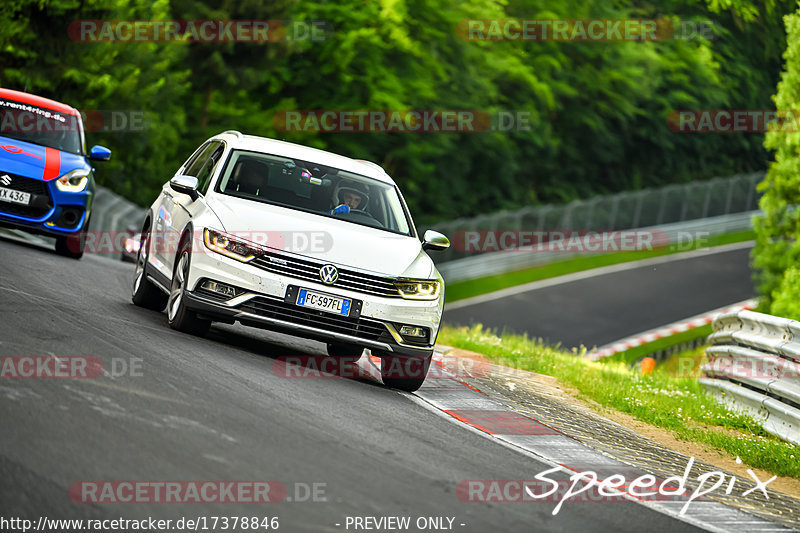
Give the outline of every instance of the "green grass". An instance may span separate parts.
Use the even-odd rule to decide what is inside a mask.
[[[688,244],[679,245],[675,244],[668,247],[651,251],[639,251],[586,255],[577,257],[524,270],[447,284],[445,293],[446,301],[450,302],[522,284],[572,273],[605,266],[687,251]],[[755,239],[755,234],[752,230],[734,233],[710,236],[697,243],[697,248],[702,247],[717,246]]]
[[[623,362],[600,363],[587,360],[576,349],[571,353],[547,346],[523,336],[505,335],[501,338],[478,325],[470,328],[443,327],[438,338],[439,343],[481,353],[494,363],[556,377],[562,383],[577,389],[582,397],[633,416],[644,422],[669,431],[678,439],[707,445],[735,457],[740,457],[746,464],[782,476],[800,477],[800,448],[770,435],[752,418],[728,409],[706,394],[696,378],[696,371],[687,372],[684,364],[682,377],[674,365],[680,365],[680,358],[670,364],[660,365],[652,374],[644,375]],[[687,355],[694,358],[694,365],[698,365],[701,357],[698,350]]]
[[[712,327],[709,323],[702,326],[657,339],[651,342],[640,345],[600,360],[605,363],[618,362],[630,364],[643,358],[678,345],[690,342],[703,337],[706,337],[712,333]]]
[[[707,361],[705,350],[706,346],[702,346],[691,350],[684,351],[669,358],[658,365],[658,370],[672,377],[700,376],[700,366]]]

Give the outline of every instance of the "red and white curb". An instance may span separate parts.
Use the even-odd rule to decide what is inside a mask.
[[[661,338],[667,337],[712,323],[715,317],[724,313],[754,309],[757,305],[757,300],[751,299],[733,305],[720,308],[688,318],[660,328],[644,332],[633,336],[595,349],[587,353],[586,357],[592,360],[599,360],[641,345],[649,343]]]
[[[629,481],[648,473],[587,446],[563,433],[536,420],[512,410],[448,372],[441,353],[435,352],[433,364],[442,367],[435,372],[430,372],[423,386],[416,393],[407,395],[416,403],[446,418],[498,443],[559,469],[568,478],[578,472],[594,471],[599,481],[619,474]],[[709,531],[792,531],[781,526],[703,496],[693,500],[685,513],[681,513],[692,491],[688,490],[686,495],[665,497],[658,500],[645,500],[626,492],[621,497]],[[368,353],[359,364],[367,367],[372,366],[379,377],[380,359]],[[489,371],[496,372],[503,368],[486,363]],[[660,487],[664,479],[654,475]]]

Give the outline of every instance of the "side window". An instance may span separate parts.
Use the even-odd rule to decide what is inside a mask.
[[[204,144],[193,153],[181,167],[183,171],[182,174],[186,175],[187,170],[201,157],[207,146],[207,144]]]
[[[220,143],[218,142],[210,142],[199,151],[194,159],[187,164],[183,172],[184,175],[197,177],[200,170],[202,169],[203,165],[214,150]]]
[[[224,151],[224,146],[220,143],[211,143],[216,145],[216,149],[206,161],[196,176],[198,180],[198,189],[204,196],[206,193],[210,183],[210,179],[215,169],[221,158]]]

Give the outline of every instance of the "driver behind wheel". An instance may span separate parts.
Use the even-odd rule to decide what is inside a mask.
[[[342,180],[339,184],[334,192],[333,199],[333,203],[336,207],[331,210],[329,214],[344,214],[348,213],[352,210],[364,210],[369,201],[368,190],[366,185],[356,182]]]

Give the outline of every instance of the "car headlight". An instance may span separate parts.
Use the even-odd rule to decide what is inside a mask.
[[[225,233],[205,228],[204,231],[204,242],[207,248],[221,254],[243,262],[249,262],[263,251],[258,246],[236,238]]]
[[[59,190],[65,192],[80,192],[86,189],[89,179],[90,170],[86,169],[76,169],[65,174],[56,180],[56,185]]]
[[[394,284],[404,299],[423,300],[434,300],[438,298],[440,289],[440,282],[435,280],[397,280]]]

